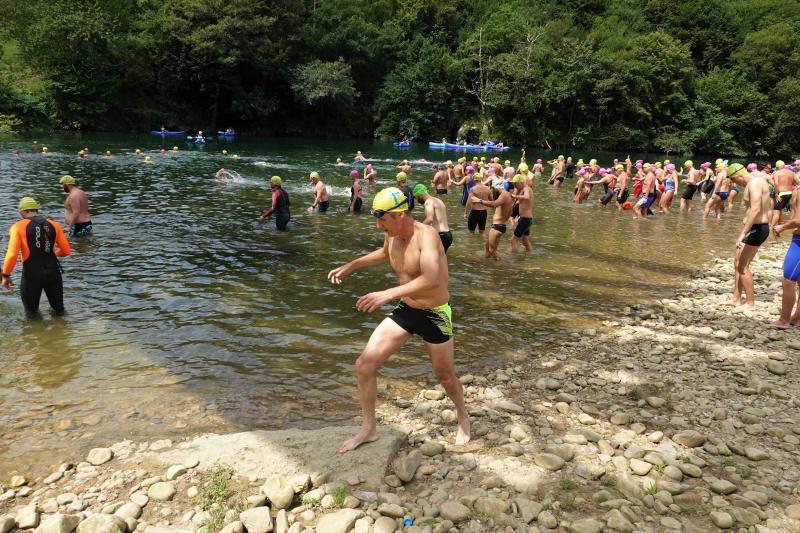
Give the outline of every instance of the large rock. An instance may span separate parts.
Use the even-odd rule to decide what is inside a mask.
[[[727,529],[732,527],[734,523],[733,517],[729,514],[725,512],[714,511],[710,513],[711,520],[719,529]]]
[[[270,477],[261,487],[261,492],[266,495],[274,509],[285,509],[289,507],[293,501],[294,495],[293,487],[285,476],[278,474]]]
[[[274,529],[269,507],[264,506],[245,510],[239,516],[240,520],[248,532],[249,533],[269,533]]]
[[[635,530],[635,526],[618,510],[614,509],[605,515],[606,524],[609,529],[622,532],[632,532]]]
[[[710,485],[711,490],[716,493],[726,495],[736,492],[737,488],[734,484],[727,480],[723,479],[717,479],[712,481]]]
[[[408,454],[395,460],[393,467],[395,473],[400,480],[404,482],[408,482],[412,480],[422,461],[422,452],[418,450],[413,450]]]
[[[377,509],[377,512],[387,517],[396,518],[401,518],[405,515],[405,511],[403,507],[398,504],[385,502],[380,504]]]
[[[0,533],[6,533],[15,527],[16,527],[16,522],[14,518],[5,514],[4,516],[0,516]]]
[[[347,533],[354,525],[357,520],[364,516],[364,512],[359,510],[351,509],[343,509],[334,513],[323,516],[318,523],[316,529],[319,533]],[[251,532],[248,527],[248,533],[253,533]]]
[[[266,479],[273,475],[280,474],[290,479],[297,475],[312,472],[327,473],[328,481],[346,481],[357,477],[364,480],[362,487],[376,488],[381,485],[389,463],[401,446],[407,439],[407,429],[385,425],[378,428],[379,440],[362,445],[355,453],[339,453],[340,444],[354,435],[360,430],[358,426],[340,426],[311,430],[294,429],[275,431],[252,431],[223,435],[210,434],[196,437],[171,449],[152,454],[152,458],[168,466],[178,464],[188,466],[193,460],[205,465],[217,463],[229,465],[237,475]]]
[[[237,520],[230,523],[220,530],[220,533],[244,533],[244,527],[241,521]]]
[[[562,458],[557,455],[549,453],[539,453],[534,458],[534,462],[539,466],[548,470],[555,471],[560,470],[564,466],[565,462]]]
[[[513,500],[523,522],[528,523],[532,522],[542,510],[543,506],[540,503],[529,500],[526,498],[519,497]]]
[[[113,458],[113,451],[109,448],[95,448],[90,450],[87,456],[86,460],[91,464],[96,466],[101,465],[109,461]]]
[[[373,533],[394,533],[397,528],[396,521],[388,517],[379,517],[375,522],[373,526]]]
[[[20,529],[30,529],[39,526],[40,514],[35,503],[32,503],[19,509],[16,514],[17,527]]]
[[[70,533],[76,529],[82,519],[82,516],[78,514],[67,514],[57,513],[47,517],[36,529],[34,533]]]
[[[694,430],[684,430],[673,435],[672,440],[677,443],[689,448],[701,447],[706,441],[706,437],[700,433]]]
[[[593,518],[586,518],[584,519],[578,520],[572,523],[568,529],[569,533],[601,533],[606,524]]]
[[[124,519],[130,518],[134,519],[138,519],[142,513],[142,509],[139,505],[132,501],[129,501],[121,506],[116,510],[114,514]]]
[[[442,503],[439,507],[440,515],[443,519],[452,521],[454,523],[462,522],[469,519],[471,515],[470,509],[459,502],[449,500]]]
[[[77,533],[125,533],[127,530],[127,525],[124,519],[114,515],[104,514],[94,514],[89,517],[78,525],[77,529]]]
[[[170,501],[176,493],[176,488],[171,482],[157,482],[149,487],[147,494],[150,499],[158,501]]]
[[[505,513],[508,509],[509,505],[507,501],[501,499],[488,497],[481,497],[476,500],[474,504],[474,508],[477,513],[490,517],[493,517]]]

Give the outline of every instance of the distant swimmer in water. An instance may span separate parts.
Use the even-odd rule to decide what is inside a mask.
[[[166,150],[162,148],[163,149],[160,149],[159,155],[164,156],[168,155],[167,154]]]
[[[41,155],[43,156],[47,156],[49,154],[49,150],[48,147],[44,146],[45,147],[42,147]]]
[[[177,153],[179,151],[178,146],[173,146],[172,151],[173,153]]]
[[[270,179],[270,184],[272,191],[272,203],[271,208],[258,217],[258,221],[263,221],[274,213],[275,215],[276,228],[280,231],[286,231],[289,222],[291,218],[290,211],[290,203],[288,195],[282,187],[282,178],[273,175]]]
[[[367,164],[364,170],[363,176],[365,180],[369,186],[374,187],[376,182],[377,172],[371,163]]]
[[[20,293],[27,318],[33,318],[37,316],[43,290],[55,315],[60,316],[65,313],[63,298],[63,285],[60,265],[57,258],[69,256],[71,252],[71,247],[60,226],[56,221],[39,214],[40,205],[32,198],[24,196],[17,207],[22,219],[14,224],[9,231],[9,241],[0,277],[0,283],[5,290],[11,290],[13,285],[10,277],[20,255],[22,260],[22,272],[20,286]]]
[[[383,247],[328,272],[328,280],[338,285],[355,270],[388,262],[401,282],[398,286],[364,295],[356,303],[356,310],[370,313],[395,300],[401,300],[388,317],[377,326],[355,364],[357,376],[358,394],[363,417],[360,429],[356,435],[342,444],[339,451],[344,453],[379,438],[375,413],[377,375],[379,368],[415,334],[421,337],[430,358],[434,373],[456,408],[458,427],[454,440],[455,445],[461,446],[470,441],[470,422],[464,399],[463,388],[455,372],[452,312],[449,302],[447,259],[437,232],[431,227],[414,220],[407,210],[407,198],[399,189],[392,187],[379,191],[374,197],[371,213],[377,219],[376,226],[385,233]]]
[[[357,162],[361,162],[365,161],[365,157],[363,155],[361,151],[357,151],[356,156],[355,154],[354,160]]]
[[[226,183],[232,180],[233,178],[229,172],[226,169],[222,168],[216,172],[215,177],[216,181]]]
[[[416,184],[413,189],[412,193],[419,203],[424,206],[425,220],[422,222],[435,228],[438,233],[444,249],[445,254],[453,242],[453,237],[448,224],[446,208],[445,204],[440,199],[429,196],[427,187],[422,184]]]
[[[336,165],[339,166],[345,166],[345,164],[343,163],[341,158],[337,158],[336,161]]]
[[[316,211],[320,213],[323,213],[327,211],[329,207],[329,199],[327,189],[325,185],[322,181],[318,172],[314,171],[310,173],[309,177],[312,184],[313,190],[312,190],[314,197],[312,205],[308,210],[310,212]]]
[[[408,160],[403,160],[402,162],[395,166],[398,171],[406,173],[407,177],[411,175],[412,167]]]
[[[105,158],[109,159],[113,157],[111,151],[109,150],[108,149],[105,153]]]
[[[353,182],[349,192],[351,196],[348,211],[351,212],[360,212],[361,210],[363,201],[361,197],[362,191],[362,185],[359,178],[359,174],[357,170],[351,170],[350,175]]]
[[[85,236],[91,234],[93,229],[88,207],[88,198],[85,192],[77,186],[76,179],[70,175],[66,175],[61,177],[59,182],[63,190],[68,195],[64,202],[65,216],[65,229],[68,233],[69,237],[76,237]]]

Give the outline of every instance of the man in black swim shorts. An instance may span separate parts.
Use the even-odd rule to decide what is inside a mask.
[[[492,195],[495,200],[488,200],[478,199],[479,204],[495,208],[493,215],[492,226],[486,241],[486,258],[491,257],[498,261],[501,259],[498,249],[501,236],[506,232],[506,223],[511,213],[513,200],[510,194],[504,188],[504,181],[496,177],[492,182]]]

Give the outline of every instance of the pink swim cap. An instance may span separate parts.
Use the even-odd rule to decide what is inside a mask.
[[[350,173],[350,177],[354,179],[359,177],[359,172],[356,170],[352,170]]]
[[[675,170],[675,165],[671,163],[667,165],[666,164],[665,168],[667,171],[671,171]]]
[[[757,169],[757,165],[755,163],[750,163],[746,167],[748,171],[753,171]]]
[[[542,163],[542,159],[537,159],[536,162],[537,163],[541,164]]]
[[[373,170],[373,167],[371,163],[366,166],[366,170],[369,171]]]
[[[635,168],[640,169],[644,168],[643,167],[643,163],[641,161],[637,161],[635,164]]]
[[[432,169],[437,169],[438,171],[438,165],[435,163],[434,162],[431,166]]]
[[[614,165],[616,165],[619,161],[616,157],[613,161]]]
[[[469,173],[475,172],[473,171],[475,170],[474,167],[472,165],[468,165],[466,168],[466,172]]]
[[[490,167],[488,171],[489,174],[496,174],[496,170],[495,167]]]
[[[709,162],[705,162],[701,164],[701,168],[709,168],[711,167],[711,163]]]
[[[586,175],[587,172],[585,168],[581,168],[577,173],[577,175],[582,177]]]
[[[604,176],[608,173],[606,169],[605,168],[601,168],[598,172],[598,173],[600,176]]]

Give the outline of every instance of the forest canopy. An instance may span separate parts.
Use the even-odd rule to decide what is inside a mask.
[[[468,133],[519,145],[758,155],[800,152],[800,54],[797,31],[800,15],[798,0],[403,0],[0,0],[5,21],[0,30],[0,131],[51,128],[70,130],[141,131],[160,128],[213,130],[230,126],[245,132],[273,135],[413,137],[424,141]]]

